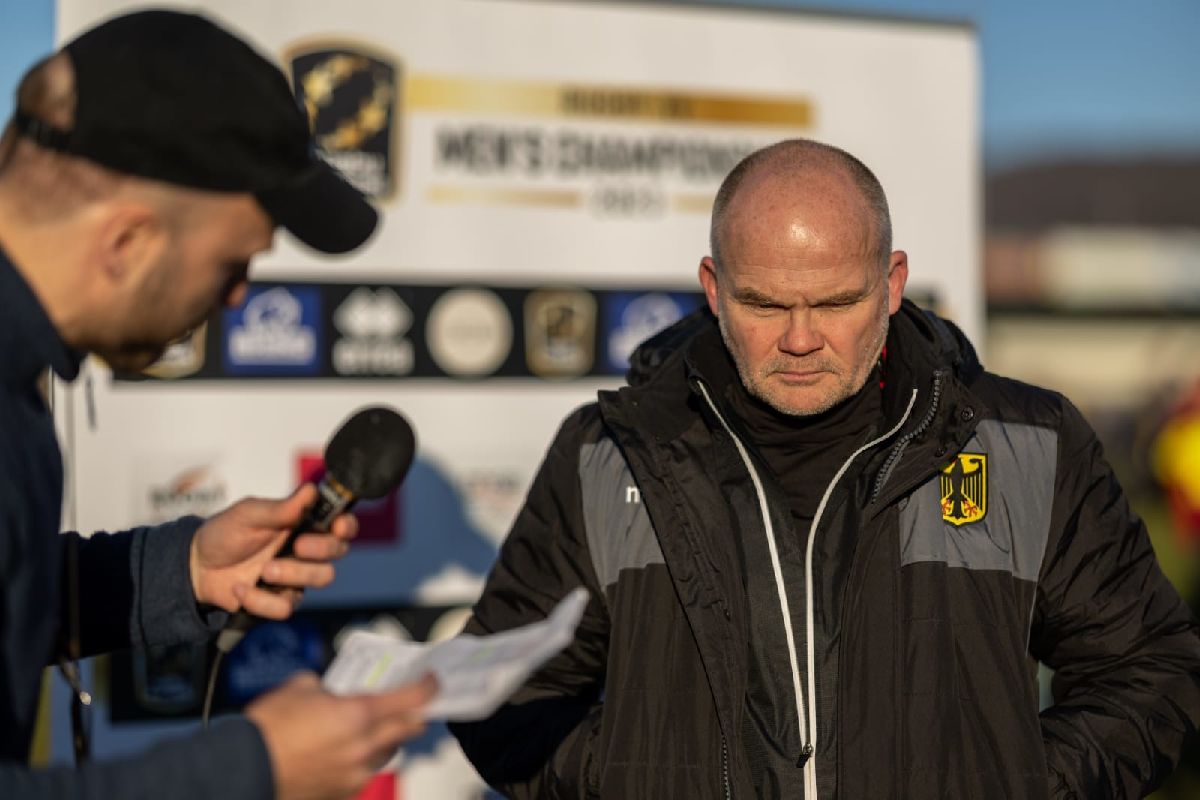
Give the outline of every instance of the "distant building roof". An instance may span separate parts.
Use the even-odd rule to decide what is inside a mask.
[[[1060,226],[1200,227],[1200,157],[1190,158],[1161,158],[1121,161],[1062,161],[1011,169],[991,175],[986,182],[986,220],[990,231],[1038,231]]]

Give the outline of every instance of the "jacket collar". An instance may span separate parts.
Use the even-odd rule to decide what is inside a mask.
[[[49,365],[60,378],[70,381],[77,376],[84,354],[68,347],[57,332],[38,298],[2,248],[0,248],[0,381],[15,385],[28,385]]]
[[[880,430],[896,429],[889,442],[903,442],[910,453],[921,452],[923,460],[932,463],[964,442],[984,409],[982,400],[968,389],[983,370],[969,341],[955,325],[906,301],[889,322]],[[725,350],[716,320],[707,309],[700,309],[647,340],[632,355],[627,387],[615,392],[600,392],[601,408],[607,422],[651,431],[664,440],[674,439],[688,428],[695,416],[677,413],[684,405],[707,420],[707,404],[699,394],[697,378],[703,378],[705,359]]]
[[[951,323],[905,300],[889,323],[883,409],[888,420],[897,420],[907,405],[913,386],[926,390],[935,371],[969,384],[982,370],[974,348],[958,328]],[[705,365],[725,351],[716,320],[705,306],[643,342],[631,357],[627,381],[635,387],[650,383],[681,365],[689,381],[706,374]]]

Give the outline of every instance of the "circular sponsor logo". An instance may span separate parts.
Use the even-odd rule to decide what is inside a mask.
[[[684,313],[677,302],[667,294],[655,292],[631,300],[621,313],[619,325],[610,335],[608,343],[610,364],[617,370],[628,369],[630,356],[639,344],[680,319]]]
[[[513,339],[512,319],[500,298],[493,292],[482,289],[457,289],[446,292],[433,304],[427,321],[426,337],[431,355],[441,369],[449,374],[457,376],[482,376],[492,373],[504,362],[511,350]]]

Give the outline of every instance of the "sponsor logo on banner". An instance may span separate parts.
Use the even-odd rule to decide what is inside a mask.
[[[474,468],[465,474],[458,482],[462,492],[467,516],[493,543],[501,542],[511,526],[525,498],[528,477],[519,470],[512,468]]]
[[[977,453],[959,453],[951,464],[943,469],[940,478],[942,518],[946,521],[958,527],[983,520],[987,511],[987,455]]]
[[[180,339],[170,344],[161,357],[151,365],[143,370],[146,375],[166,380],[181,378],[195,373],[203,367],[205,359],[205,340],[207,329],[207,322],[201,325]]]
[[[398,543],[401,539],[401,504],[400,499],[401,487],[397,487],[382,498],[358,500],[353,507],[353,512],[359,523],[359,531],[355,543]],[[325,471],[323,457],[319,452],[299,452],[296,463],[296,483],[319,482]]]
[[[234,375],[259,374],[291,374],[304,375],[317,373],[319,365],[320,299],[319,290],[314,287],[279,287],[250,289],[246,302],[241,308],[225,312],[225,368]]]
[[[622,373],[629,367],[629,357],[640,343],[672,324],[697,307],[701,302],[699,296],[680,293],[655,292],[647,293],[622,293],[614,293],[607,299],[605,311],[606,345],[606,359],[609,369]]]
[[[412,325],[412,311],[392,289],[384,288],[373,290],[363,286],[352,292],[334,312],[333,323],[343,337],[335,342],[332,351],[332,362],[335,372],[344,375],[406,375],[413,371],[414,355],[412,342],[404,337]]]
[[[163,483],[151,483],[146,489],[143,513],[138,515],[140,521],[156,524],[176,519],[181,516],[192,514],[203,516],[209,516],[223,508],[227,504],[228,496],[225,482],[213,467],[206,465],[199,465],[182,470]]]
[[[268,622],[252,628],[231,652],[224,672],[226,698],[235,705],[244,705],[262,693],[276,686],[296,672],[302,670],[320,672],[326,665],[326,644],[316,625],[301,619],[292,618],[284,622]]]
[[[594,362],[596,319],[596,301],[590,293],[579,290],[538,290],[527,296],[524,307],[527,362],[533,374],[545,377],[574,377],[588,373]]]
[[[362,192],[378,199],[390,198],[395,190],[396,156],[395,139],[398,91],[403,76],[398,62],[374,49],[355,45],[310,42],[305,47],[290,50],[287,55],[297,98],[304,108],[322,155]]]
[[[426,340],[432,358],[443,371],[453,376],[470,377],[481,377],[492,373],[502,365],[512,350],[513,328],[511,316],[500,297],[487,289],[453,289],[444,294],[432,305],[426,327]]]

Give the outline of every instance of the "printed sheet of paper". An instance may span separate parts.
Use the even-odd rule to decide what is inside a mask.
[[[462,634],[445,641],[434,643],[402,642],[388,636],[364,631],[355,631],[348,636],[323,678],[326,688],[337,694],[380,692],[400,686],[430,671],[436,675],[440,690],[424,711],[424,718],[457,721],[471,721],[488,717],[536,670],[570,643],[588,601],[588,591],[581,587],[568,594],[545,620],[512,630],[486,636]]]

